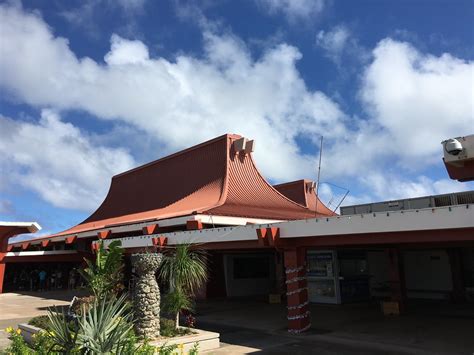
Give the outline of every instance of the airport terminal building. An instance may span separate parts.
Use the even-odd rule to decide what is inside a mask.
[[[395,312],[404,312],[407,299],[436,299],[451,302],[472,302],[474,298],[474,191],[461,193],[343,207],[339,215],[330,210],[316,196],[314,182],[304,179],[273,186],[267,182],[257,168],[252,157],[254,142],[238,135],[228,134],[123,173],[113,177],[108,195],[95,212],[83,222],[67,230],[47,237],[7,245],[8,237],[18,233],[14,231],[2,233],[0,258],[0,289],[12,289],[15,272],[38,265],[61,265],[65,272],[79,265],[83,259],[93,257],[97,240],[121,240],[127,254],[146,249],[156,252],[180,243],[193,243],[209,251],[209,281],[199,296],[204,298],[227,297],[270,298],[274,301],[287,302],[288,331],[301,332],[310,327],[311,315],[308,306],[310,302],[339,304],[379,299],[389,301]]]

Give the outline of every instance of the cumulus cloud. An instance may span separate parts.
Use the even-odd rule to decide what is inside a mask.
[[[373,120],[373,125],[380,127],[380,134],[386,137],[385,151],[397,154],[406,166],[430,163],[439,159],[440,142],[446,138],[471,134],[474,126],[474,62],[460,59],[448,54],[444,54],[438,57],[421,53],[408,43],[385,39],[379,43],[373,52],[373,60],[364,73],[360,96]]]
[[[230,34],[204,33],[204,54],[202,58],[182,55],[171,61],[161,58],[150,58],[143,42],[126,40],[114,34],[110,52],[105,55],[105,65],[86,58],[78,58],[70,49],[66,39],[54,36],[41,18],[36,15],[2,7],[1,14],[3,43],[0,61],[0,85],[26,103],[40,107],[50,105],[62,109],[83,109],[100,118],[112,120],[119,119],[147,132],[166,144],[169,151],[180,149],[227,132],[240,133],[258,140],[259,146],[256,155],[263,170],[271,179],[282,180],[295,178],[311,170],[313,157],[302,154],[296,140],[300,136],[310,137],[321,132],[333,137],[344,131],[344,116],[337,104],[320,91],[310,91],[295,66],[302,54],[294,47],[283,43],[269,49],[259,58],[254,61],[243,41]]]
[[[325,50],[330,58],[338,61],[347,44],[350,37],[350,33],[348,29],[344,26],[340,25],[341,26],[337,26],[329,31],[319,31],[316,37],[316,44]]]
[[[301,19],[309,19],[317,15],[322,12],[325,6],[326,0],[256,0],[258,4],[271,14],[282,14],[287,17],[290,21],[295,21]]]
[[[260,57],[255,58],[242,40],[230,33],[221,33],[214,28],[203,31],[204,47],[200,56],[182,54],[172,60],[161,57],[151,57],[144,42],[112,35],[110,52],[104,54],[104,62],[78,57],[71,50],[67,39],[55,36],[45,22],[38,15],[1,5],[0,10],[2,45],[0,49],[0,87],[20,102],[41,108],[53,107],[57,110],[84,110],[101,120],[120,121],[158,142],[161,153],[175,151],[227,132],[239,133],[257,140],[256,160],[266,176],[276,182],[305,177],[315,177],[315,155],[302,152],[299,140],[316,141],[322,133],[325,137],[324,178],[329,180],[340,179],[367,187],[367,196],[381,198],[401,195],[390,186],[396,184],[416,195],[430,191],[419,188],[425,184],[432,186],[432,191],[445,191],[456,187],[444,180],[436,181],[424,177],[423,170],[435,162],[440,165],[440,141],[448,137],[467,134],[472,130],[473,112],[472,63],[446,54],[438,57],[421,53],[408,43],[385,39],[378,44],[361,75],[360,99],[365,110],[362,117],[346,115],[336,102],[322,92],[308,88],[296,66],[302,55],[298,49],[283,42],[266,49]],[[76,140],[80,138],[96,158],[86,164],[105,164],[110,156],[111,162],[106,173],[92,182],[84,177],[85,171],[74,178],[48,160],[43,163],[55,169],[32,169],[18,157],[10,158],[10,169],[25,166],[30,178],[23,182],[21,173],[17,170],[21,182],[57,205],[68,205],[72,195],[48,196],[49,191],[61,189],[67,181],[72,187],[69,191],[86,190],[80,194],[86,206],[99,188],[105,187],[112,172],[124,170],[135,162],[127,152],[101,146],[102,150],[93,149],[92,140],[74,127]],[[43,118],[37,128],[40,133],[69,126],[48,110],[43,115],[57,117],[56,122]],[[399,172],[406,167],[420,175],[412,179]],[[18,152],[32,150],[25,139],[26,148],[17,143]],[[156,150],[148,154],[147,159],[157,158]],[[3,119],[19,131],[19,124]],[[352,197],[353,201],[365,199],[366,195]],[[53,147],[67,147],[60,141]],[[378,178],[367,179],[367,172]],[[337,43],[347,42],[343,35]],[[79,143],[70,148],[79,151]],[[116,152],[121,159],[114,162]]]
[[[104,59],[107,64],[112,65],[138,64],[142,64],[149,60],[149,55],[148,48],[140,41],[135,40],[133,41],[124,39],[119,36],[115,34],[111,36],[111,51],[106,55]]]
[[[55,206],[80,210],[90,211],[97,207],[105,195],[109,185],[111,176],[135,166],[135,162],[128,152],[121,148],[111,148],[92,144],[87,135],[71,124],[63,122],[55,112],[48,110],[43,110],[39,123],[16,121],[0,115],[0,153],[2,157],[0,164],[0,169],[5,176],[9,178],[11,184],[19,184],[33,191]]]

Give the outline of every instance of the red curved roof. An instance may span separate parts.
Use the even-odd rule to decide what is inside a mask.
[[[336,215],[336,213],[331,210],[327,207],[322,202],[316,195],[314,189],[314,182],[310,180],[303,179],[294,181],[281,184],[275,185],[273,187],[288,198],[309,209],[317,212],[324,215]]]
[[[236,153],[233,142],[243,137],[237,135],[227,134],[217,138],[131,170],[113,177],[110,189],[104,201],[92,215],[80,224],[54,236],[104,228],[113,225],[121,225],[188,215],[194,213],[281,220],[305,219],[315,217],[314,211],[280,193],[265,180],[257,169],[250,153]],[[321,202],[320,214],[329,215],[323,207]]]

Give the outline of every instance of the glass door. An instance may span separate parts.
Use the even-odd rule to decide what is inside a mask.
[[[317,303],[331,303],[335,304],[340,303],[340,299],[337,256],[335,251],[307,251],[307,269],[308,287],[309,301]]]

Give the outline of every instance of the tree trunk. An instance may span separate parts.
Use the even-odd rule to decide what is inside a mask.
[[[179,328],[179,310],[176,314],[175,325],[175,329],[178,330]]]

